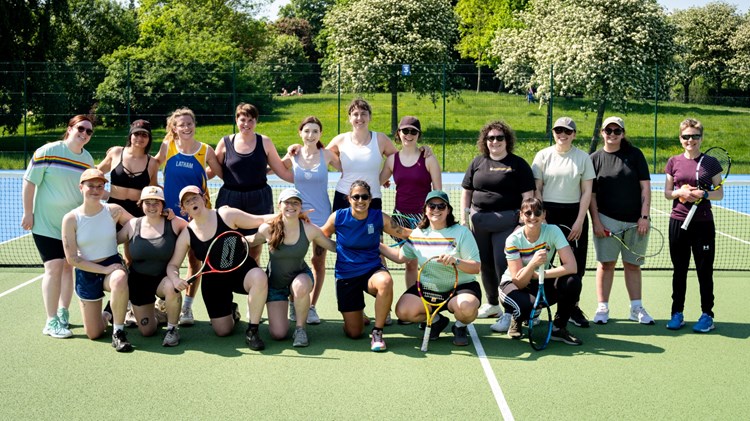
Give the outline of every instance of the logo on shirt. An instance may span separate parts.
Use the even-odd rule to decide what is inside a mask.
[[[367,230],[368,234],[374,234],[375,231],[374,224],[370,223],[368,224],[367,225]]]
[[[177,167],[184,167],[192,169],[193,167],[193,162],[179,161],[174,165]]]
[[[510,167],[490,167],[489,169],[491,172],[496,171],[508,172],[512,172],[514,170]]]

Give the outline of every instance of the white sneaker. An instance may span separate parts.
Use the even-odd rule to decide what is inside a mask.
[[[179,325],[184,326],[190,326],[194,325],[194,319],[193,315],[192,308],[189,308],[183,307],[179,318]]]
[[[290,321],[295,322],[296,322],[296,314],[294,306],[294,302],[290,301],[289,302],[289,309],[288,313],[289,313],[288,317]]]
[[[310,306],[310,307],[307,318],[307,324],[311,324],[312,325],[321,323],[321,319],[320,319],[314,306]]]
[[[67,328],[62,326],[62,325],[56,316],[46,323],[46,324],[43,330],[43,334],[48,335],[54,338],[68,338],[72,336],[72,332]]]
[[[489,318],[496,317],[503,311],[502,307],[498,304],[499,305],[492,305],[488,303],[483,304],[479,307],[478,312],[477,318]]]
[[[609,316],[609,308],[601,305],[597,307],[597,309],[595,315],[593,319],[593,323],[598,324],[605,324],[608,322]]]
[[[629,319],[632,321],[636,321],[642,324],[651,325],[655,324],[654,320],[641,305],[636,307],[631,307]]]
[[[390,311],[386,314],[385,326],[390,326],[393,324],[393,320],[392,320]]]
[[[508,331],[513,316],[509,313],[504,313],[497,319],[496,323],[492,324],[489,328],[493,331],[501,333]]]

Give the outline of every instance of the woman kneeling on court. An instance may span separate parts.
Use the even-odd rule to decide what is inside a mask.
[[[248,295],[247,299],[250,319],[246,335],[246,341],[251,350],[263,350],[265,346],[257,331],[268,291],[268,284],[266,275],[253,258],[248,256],[242,265],[228,273],[204,273],[201,285],[201,291],[214,332],[219,336],[226,336],[230,335],[239,319],[238,305],[232,301],[234,293]],[[220,234],[240,228],[247,229],[257,228],[264,222],[271,219],[274,215],[256,216],[227,206],[214,210],[207,207],[208,199],[198,186],[185,186],[178,195],[181,209],[190,219],[186,230],[182,231],[177,240],[174,254],[167,267],[167,275],[176,289],[182,291],[188,287],[188,282],[180,278],[179,269],[190,248],[198,260],[205,261],[211,244]]]
[[[128,276],[117,249],[116,223],[124,225],[133,217],[118,204],[105,204],[101,202],[107,180],[102,172],[97,169],[88,169],[80,176],[80,189],[83,196],[83,204],[64,215],[62,223],[63,245],[67,262],[75,268],[75,291],[79,298],[85,333],[91,339],[98,339],[104,332],[109,321],[113,322],[112,346],[119,352],[131,352],[132,348],[124,330],[124,323],[129,291],[128,286]],[[111,312],[102,312],[102,301],[105,290],[111,292],[110,302]]]
[[[320,228],[308,222],[301,221],[302,201],[300,191],[291,187],[280,192],[278,207],[280,214],[270,221],[261,225],[257,234],[251,237],[251,245],[260,244],[266,239],[269,243],[269,261],[266,273],[269,279],[269,288],[267,302],[270,335],[277,340],[285,340],[289,327],[289,320],[287,316],[287,304],[290,295],[293,296],[296,327],[293,336],[293,347],[308,347],[308,337],[305,328],[310,305],[310,294],[313,288],[313,273],[304,259],[311,242],[322,248],[335,252],[336,244],[324,235]]]
[[[128,271],[129,294],[138,328],[143,336],[153,336],[156,332],[159,325],[154,304],[156,295],[166,301],[167,327],[162,346],[178,346],[180,339],[177,327],[181,308],[181,295],[166,275],[167,265],[173,255],[176,242],[179,235],[188,224],[184,219],[173,217],[169,220],[164,216],[165,200],[163,190],[157,186],[148,186],[142,190],[138,204],[145,216],[131,220],[117,233],[119,242],[126,242],[125,253],[129,262]]]
[[[415,259],[421,268],[418,279],[423,288],[430,286],[442,295],[449,295],[455,283],[455,274],[454,270],[440,271],[443,266],[454,265],[458,270],[458,282],[455,295],[439,311],[446,309],[455,315],[456,321],[452,329],[455,345],[468,346],[467,325],[476,319],[481,300],[481,288],[474,275],[479,274],[481,266],[478,247],[471,231],[466,227],[457,223],[447,194],[440,190],[433,190],[426,196],[423,217],[409,238],[411,242],[406,244],[398,250],[381,244],[381,252],[390,259],[400,263],[409,260]],[[396,304],[396,314],[400,320],[412,322],[422,322],[426,320],[426,311],[415,283],[404,293]],[[448,317],[437,314],[433,320],[429,340],[436,340],[449,323]],[[438,256],[433,261],[426,263],[431,257]]]
[[[381,209],[369,209],[372,198],[369,184],[362,180],[356,180],[350,186],[348,198],[350,207],[338,210],[331,215],[322,229],[329,238],[335,231],[337,257],[335,265],[336,291],[338,307],[344,319],[344,333],[351,338],[360,338],[364,329],[363,311],[365,306],[363,291],[375,297],[375,323],[371,335],[371,350],[377,352],[387,350],[383,335],[383,328],[393,300],[393,279],[381,260],[379,247],[381,234],[385,232],[395,237],[406,238],[411,234],[411,229],[400,227],[389,215],[382,213]]]
[[[502,276],[500,286],[500,296],[506,311],[512,313],[513,318],[507,335],[514,339],[522,338],[521,323],[528,320],[535,301],[539,285],[537,270],[540,266],[544,266],[545,285],[545,294],[550,305],[557,303],[557,313],[553,323],[552,340],[565,342],[570,345],[582,345],[581,340],[572,335],[566,328],[567,322],[579,296],[581,289],[581,280],[577,273],[577,264],[570,245],[558,226],[550,224],[542,224],[546,216],[541,199],[535,198],[527,198],[522,201],[520,219],[524,226],[509,235],[506,241],[505,252],[509,267]],[[554,268],[550,264],[556,252],[560,255],[561,266]]]

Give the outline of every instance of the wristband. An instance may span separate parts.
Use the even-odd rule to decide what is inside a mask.
[[[648,215],[641,215],[640,219],[650,220],[650,216]]]
[[[704,191],[703,196],[704,201],[706,198],[707,200],[709,195],[708,191]]]

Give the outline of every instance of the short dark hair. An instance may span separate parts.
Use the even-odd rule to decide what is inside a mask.
[[[352,115],[351,114],[355,109],[359,109],[367,111],[369,114],[373,114],[370,106],[368,102],[365,100],[361,98],[356,98],[349,104],[348,111],[348,115]]]

